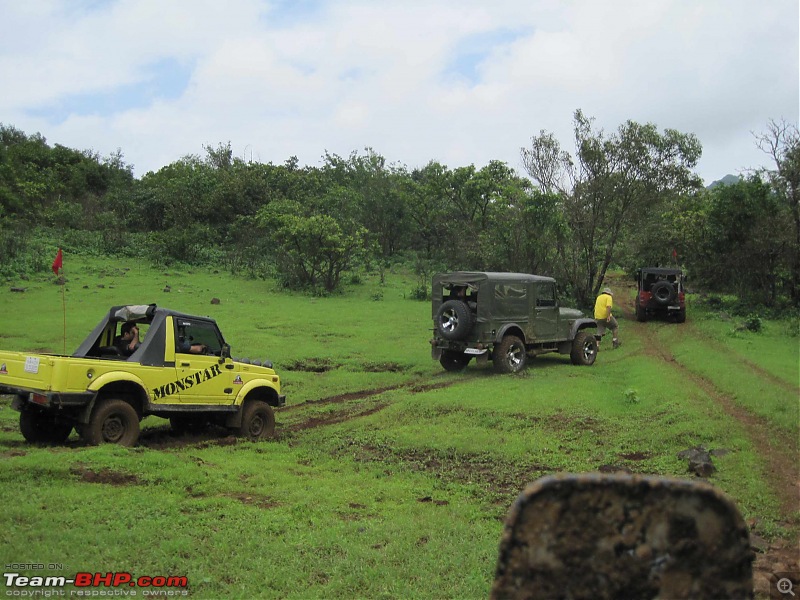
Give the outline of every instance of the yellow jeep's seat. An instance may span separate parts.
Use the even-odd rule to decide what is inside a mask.
[[[114,359],[123,360],[124,358],[116,346],[102,346],[98,348],[99,358],[104,359]]]

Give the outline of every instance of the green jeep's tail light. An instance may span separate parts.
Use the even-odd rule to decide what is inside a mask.
[[[35,393],[31,393],[31,402],[42,405],[48,405],[48,400],[47,396],[41,394]]]

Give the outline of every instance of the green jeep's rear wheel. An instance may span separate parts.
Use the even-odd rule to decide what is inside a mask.
[[[440,363],[445,370],[451,372],[460,372],[468,365],[472,357],[460,352],[444,350],[440,359]]]
[[[510,335],[506,335],[499,344],[494,347],[492,360],[495,371],[499,373],[515,373],[523,370],[526,365],[527,359],[527,355],[525,346],[521,339],[516,336]]]

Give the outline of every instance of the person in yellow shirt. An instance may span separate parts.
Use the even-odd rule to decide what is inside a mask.
[[[599,336],[604,336],[607,328],[611,329],[612,334],[613,348],[617,349],[620,345],[618,338],[618,324],[612,313],[613,303],[613,294],[610,288],[606,287],[602,291],[596,300],[594,311],[594,317],[597,324],[597,331]]]

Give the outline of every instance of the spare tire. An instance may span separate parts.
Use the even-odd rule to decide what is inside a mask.
[[[473,325],[473,316],[468,306],[465,302],[458,300],[447,300],[441,305],[436,314],[435,323],[436,330],[444,339],[451,340],[462,340],[467,336]]]
[[[656,302],[662,305],[666,305],[674,301],[677,297],[677,293],[674,285],[668,281],[659,281],[652,286],[651,291]]]

